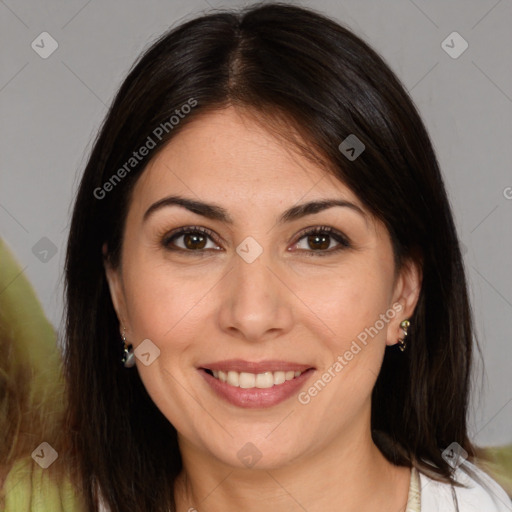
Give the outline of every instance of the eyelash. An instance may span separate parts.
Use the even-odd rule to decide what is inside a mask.
[[[293,245],[297,244],[304,238],[308,236],[320,234],[328,235],[340,244],[337,248],[333,249],[319,251],[309,250],[299,250],[299,252],[304,252],[309,257],[314,257],[318,256],[323,257],[351,247],[351,244],[345,236],[330,226],[319,226],[311,229],[307,228],[300,233],[297,240]],[[161,242],[165,249],[172,251],[177,251],[195,255],[203,254],[206,249],[190,250],[184,249],[179,247],[175,248],[170,247],[170,243],[181,236],[188,234],[195,234],[199,233],[208,236],[218,245],[220,245],[216,238],[215,234],[209,229],[197,226],[189,226],[167,234]]]

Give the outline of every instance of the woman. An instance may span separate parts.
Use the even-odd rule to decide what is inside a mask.
[[[347,29],[312,11],[288,5],[268,4],[236,13],[217,13],[192,20],[166,33],[139,59],[120,89],[96,141],[80,185],[73,214],[66,263],[67,325],[65,365],[69,391],[69,425],[79,468],[73,476],[90,510],[105,509],[124,511],[201,510],[423,510],[511,510],[505,491],[473,464],[475,451],[467,435],[466,417],[472,356],[473,328],[460,249],[439,166],[422,121],[398,79],[375,52]]]

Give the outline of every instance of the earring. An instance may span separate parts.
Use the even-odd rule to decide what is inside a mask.
[[[408,329],[410,325],[410,321],[408,320],[403,320],[400,325],[401,328],[404,332],[404,337],[398,340],[399,347],[402,352],[406,349],[407,344],[406,342],[406,338],[408,333]]]
[[[122,337],[123,345],[123,356],[121,361],[126,368],[132,368],[135,364],[135,358],[133,348],[131,344],[127,345],[126,340],[125,327],[123,327],[123,333]]]

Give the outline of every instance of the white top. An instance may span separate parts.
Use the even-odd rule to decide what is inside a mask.
[[[468,487],[456,487],[446,483],[442,483],[432,479],[420,472],[420,482],[421,512],[512,512],[512,502],[502,487],[488,475],[469,461],[465,461],[461,466],[456,469],[454,476],[456,481]],[[468,468],[476,474],[474,479],[465,472],[463,468]]]

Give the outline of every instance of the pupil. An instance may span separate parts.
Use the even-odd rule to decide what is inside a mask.
[[[329,236],[327,235],[311,235],[307,238],[309,243],[311,248],[323,249],[327,249],[329,246]],[[320,246],[312,247],[316,244],[320,244]],[[323,240],[320,243],[319,240]]]
[[[192,249],[200,249],[204,248],[205,244],[205,238],[203,235],[199,234],[186,234],[184,238],[185,244],[187,248]],[[203,243],[199,247],[197,246],[198,240],[201,240],[201,238]]]

